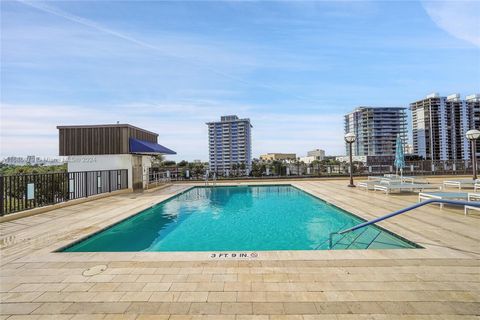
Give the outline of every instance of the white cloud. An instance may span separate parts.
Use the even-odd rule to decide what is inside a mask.
[[[439,27],[455,37],[471,43],[480,48],[480,1],[426,1],[422,3],[428,14],[435,23]]]

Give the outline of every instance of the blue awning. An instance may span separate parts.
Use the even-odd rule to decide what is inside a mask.
[[[133,138],[129,138],[129,147],[130,153],[151,154],[167,154],[171,155],[176,154],[176,152],[156,143],[146,141]]]

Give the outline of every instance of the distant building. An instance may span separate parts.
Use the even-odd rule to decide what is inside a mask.
[[[248,174],[251,170],[251,128],[250,119],[240,119],[235,115],[222,116],[220,121],[214,122],[208,122],[209,152],[209,170],[218,174],[225,175],[229,175],[231,172],[241,170],[238,168],[244,166],[243,174]]]
[[[325,151],[321,149],[316,149],[314,150],[308,151],[307,154],[308,157],[315,157],[314,161],[315,160],[321,161],[324,160],[325,156]]]
[[[296,160],[296,154],[294,153],[266,153],[268,154],[260,155],[260,160],[265,161],[272,161],[276,160],[283,161],[289,160],[287,161],[292,161]]]
[[[432,93],[423,99],[410,104],[410,109],[412,112],[413,142],[414,154],[429,160],[468,160],[471,156],[471,150],[469,142],[465,135],[468,130],[479,127],[480,121],[480,100],[479,95],[470,95],[466,100],[462,100],[459,94],[452,94],[447,97],[443,97],[436,93]]]
[[[412,144],[406,144],[405,147],[405,153],[406,155],[410,155],[414,154],[414,149]]]
[[[480,94],[474,94],[466,96],[466,101],[467,107],[470,112],[470,128],[468,129],[475,129],[480,130]],[[480,158],[480,139],[478,139],[477,142],[476,149],[477,153],[476,156]]]
[[[398,107],[360,107],[345,116],[345,133],[355,133],[356,139],[352,146],[352,155],[357,156],[384,156],[389,157],[395,154],[397,134],[401,137],[405,143],[407,139],[407,121],[406,108]],[[346,154],[349,155],[349,148],[346,144]]]
[[[59,156],[68,156],[67,162],[68,172],[79,172],[109,170],[127,169],[127,175],[128,187],[138,191],[145,188],[148,182],[149,169],[151,165],[151,155],[176,154],[175,152],[158,144],[158,134],[127,124],[107,124],[105,125],[91,125],[57,126],[59,133]]]
[[[307,156],[303,157],[299,157],[298,159],[301,163],[302,162],[306,164],[309,164],[316,160],[317,160],[315,156]]]

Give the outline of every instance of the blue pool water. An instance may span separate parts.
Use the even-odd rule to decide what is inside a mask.
[[[203,251],[282,250],[329,250],[329,234],[363,222],[361,219],[291,186],[273,186],[196,187],[169,200],[163,202],[65,249],[68,252],[141,251]],[[374,226],[370,226],[343,236],[338,235],[334,236],[332,249],[362,249],[415,248],[415,245]]]

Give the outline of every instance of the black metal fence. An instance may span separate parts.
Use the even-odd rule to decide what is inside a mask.
[[[338,177],[349,176],[350,164],[345,162],[340,164],[328,165],[319,163],[315,164],[296,163],[283,163],[277,167],[269,163],[261,163],[262,167],[261,173],[257,176],[252,173],[249,176],[241,175],[232,170],[227,177],[221,172],[216,173],[216,179],[270,179],[290,177],[295,178],[330,177]],[[406,165],[402,174],[411,176],[434,175],[471,175],[473,170],[472,161],[468,160],[456,160],[442,161],[421,160],[417,161],[406,161]],[[165,177],[172,181],[193,180],[204,180],[207,172],[211,178],[214,172],[210,170],[207,171],[208,166],[196,171],[183,167],[177,167],[173,167],[163,168],[152,171],[151,175]],[[393,164],[377,165],[369,165],[358,162],[354,162],[354,176],[363,176],[389,174],[394,174],[398,172]]]
[[[128,169],[121,169],[119,170],[109,170],[78,172],[44,173],[45,174],[20,174],[16,175],[0,176],[0,216],[12,213],[81,198],[128,188]]]

